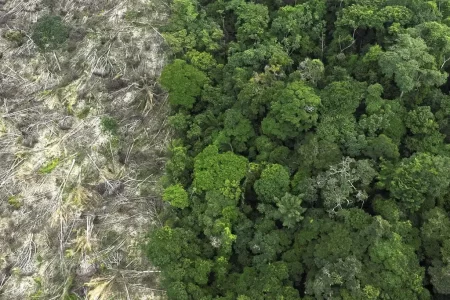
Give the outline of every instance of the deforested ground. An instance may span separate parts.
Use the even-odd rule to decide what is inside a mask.
[[[158,285],[158,271],[149,264],[142,249],[150,224],[158,222],[157,213],[161,206],[159,198],[159,179],[164,169],[165,153],[170,134],[166,125],[167,97],[155,82],[165,61],[162,37],[157,29],[166,19],[166,4],[159,2],[140,0],[123,1],[117,0],[0,0],[0,299],[157,299],[165,297]]]

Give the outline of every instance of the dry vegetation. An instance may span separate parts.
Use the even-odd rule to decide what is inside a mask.
[[[0,0],[0,299],[153,299],[163,297],[165,293],[158,289],[157,272],[147,262],[141,248],[145,234],[151,222],[158,222],[156,212],[162,207],[158,195],[158,181],[163,169],[169,133],[166,127],[167,97],[158,87],[155,80],[164,62],[164,55],[161,48],[162,38],[155,27],[165,20],[165,4],[146,1],[35,0]],[[57,47],[39,48],[32,33],[44,15],[60,15],[62,24],[69,29],[66,40]]]

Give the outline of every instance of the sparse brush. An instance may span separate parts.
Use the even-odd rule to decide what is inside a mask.
[[[86,229],[84,230],[78,230],[76,236],[76,238],[72,241],[75,245],[75,252],[79,252],[83,254],[84,255],[91,252],[93,247],[92,242],[93,218],[89,216],[86,220]]]
[[[91,290],[88,293],[88,299],[91,300],[106,300],[111,299],[112,296],[111,291],[111,283],[114,279],[114,277],[109,277],[111,278],[97,278],[91,279],[88,283],[84,284]]]
[[[50,221],[52,222],[50,223],[52,227],[56,226],[60,226],[60,224],[66,224],[68,220],[69,220],[72,213],[72,209],[67,204],[56,209],[51,216]]]
[[[130,21],[134,21],[139,18],[143,16],[143,11],[132,10],[128,10],[125,14],[125,20]]]
[[[88,253],[92,251],[92,245],[89,237],[86,231],[80,231],[77,233],[77,237],[73,241],[75,244],[75,252],[77,252]]]
[[[88,116],[90,111],[90,107],[87,106],[85,107],[78,113],[77,114],[76,116],[80,119],[84,119]]]
[[[80,208],[84,208],[89,206],[92,204],[94,204],[96,199],[92,193],[81,185],[82,184],[77,184],[69,193],[66,199],[66,203],[69,205],[73,205],[76,207]]]
[[[22,31],[18,30],[8,30],[1,36],[5,39],[11,42],[16,44],[17,48],[18,47],[22,45],[24,41],[25,35]]]

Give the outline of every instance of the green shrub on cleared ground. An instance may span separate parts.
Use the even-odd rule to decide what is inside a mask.
[[[69,36],[69,28],[63,21],[61,17],[48,15],[40,18],[37,22],[35,26],[31,37],[36,45],[43,51],[53,50],[59,47],[64,43],[65,43]]]
[[[112,135],[116,135],[118,131],[118,124],[116,120],[110,117],[103,117],[101,120],[101,126],[103,131],[111,133]]]

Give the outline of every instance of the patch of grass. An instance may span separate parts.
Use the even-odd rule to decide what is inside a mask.
[[[8,199],[8,204],[12,206],[15,209],[20,209],[22,205],[22,201],[21,203],[19,195],[13,195],[15,196],[10,196]]]
[[[107,132],[113,135],[117,135],[119,126],[116,120],[110,117],[103,117],[101,120],[101,126],[103,131],[106,132]]]
[[[58,165],[60,161],[59,162],[59,158],[56,158],[52,160],[39,169],[39,172],[42,174],[48,174],[52,172]]]
[[[37,46],[43,51],[47,51],[56,49],[63,44],[68,39],[69,35],[69,28],[63,21],[61,17],[48,15],[38,19],[36,24],[31,37]]]

